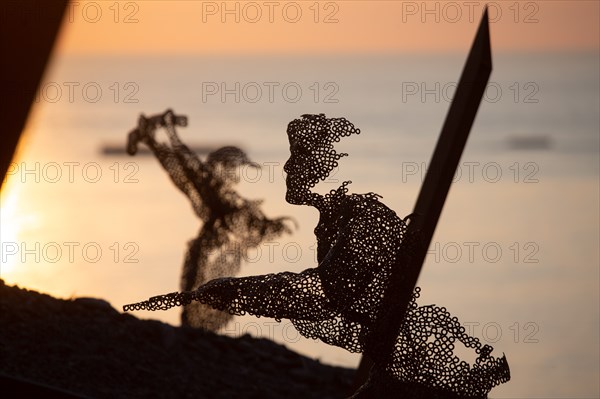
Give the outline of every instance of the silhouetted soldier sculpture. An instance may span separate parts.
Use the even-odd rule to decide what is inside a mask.
[[[360,131],[344,118],[327,118],[321,115],[306,115],[290,123],[287,130],[291,155],[285,166],[287,191],[286,199],[290,204],[314,206],[321,214],[315,232],[318,242],[317,256],[318,266],[299,273],[286,272],[239,278],[221,278],[211,281],[195,290],[158,296],[143,302],[124,306],[124,311],[166,309],[197,301],[237,315],[249,314],[290,320],[302,335],[344,348],[352,352],[363,352],[375,361],[377,371],[366,385],[393,386],[393,390],[382,389],[379,394],[395,397],[485,397],[492,387],[509,379],[508,368],[504,357],[497,359],[490,356],[492,348],[467,335],[463,327],[445,309],[432,306],[418,307],[415,302],[419,289],[415,290],[393,352],[380,344],[381,331],[377,329],[377,321],[386,311],[382,298],[389,284],[392,268],[401,268],[393,274],[401,277],[403,267],[418,237],[406,235],[408,217],[403,220],[381,202],[376,194],[348,194],[348,181],[325,196],[310,191],[318,182],[325,179],[345,154],[334,151],[333,143]],[[456,340],[479,354],[475,365],[471,366],[454,355],[453,350]],[[363,390],[360,397],[373,397],[368,393]]]
[[[242,257],[248,249],[259,246],[264,240],[271,239],[289,230],[283,223],[285,218],[269,219],[260,210],[260,201],[250,201],[240,196],[231,186],[239,181],[239,167],[246,165],[259,168],[257,164],[250,162],[245,153],[237,147],[230,146],[221,148],[209,154],[206,162],[202,162],[177,136],[175,126],[187,126],[187,117],[175,115],[170,109],[166,113],[147,118],[141,114],[137,127],[128,136],[127,152],[131,155],[135,155],[139,141],[146,144],[153,152],[176,186],[190,199],[194,212],[203,222],[197,238],[189,242],[181,279],[181,290],[186,291],[192,290],[215,278],[234,275],[239,271]],[[183,308],[181,319],[182,324],[216,331],[232,318],[230,314],[198,302],[193,302]],[[164,127],[171,146],[157,141],[155,137],[156,131]]]

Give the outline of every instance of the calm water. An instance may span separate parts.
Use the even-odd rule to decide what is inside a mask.
[[[281,169],[289,153],[285,129],[288,122],[305,113],[325,113],[329,116],[345,116],[363,131],[339,144],[339,150],[351,153],[318,189],[325,192],[350,179],[353,192],[375,191],[402,217],[411,212],[464,59],[462,55],[353,58],[160,58],[57,59],[43,85],[20,152],[2,193],[2,279],[61,297],[94,296],[105,298],[118,309],[125,303],[176,290],[187,241],[195,236],[200,225],[185,197],[176,190],[153,157],[103,156],[103,145],[125,144],[126,133],[135,126],[138,113],[155,114],[169,107],[189,117],[189,127],[178,130],[184,142],[212,146],[235,144],[245,149],[251,158],[264,166],[260,173],[241,169],[240,191],[249,198],[262,198],[268,215],[290,215],[298,221],[298,230],[251,253],[242,267],[242,276],[286,270],[298,271],[315,266],[314,235],[317,213],[311,208],[291,206],[284,201],[285,187]],[[493,391],[494,397],[590,398],[599,396],[599,147],[599,54],[498,55],[495,59],[494,71],[443,213],[419,284],[424,288],[421,303],[443,304],[469,327],[472,333],[508,356],[513,381]],[[248,334],[267,336],[325,362],[355,367],[360,357],[317,342],[301,339],[289,323],[246,317],[236,319],[224,332],[231,335]],[[178,324],[178,309],[160,313],[140,313],[136,316]],[[515,142],[536,145],[543,148],[515,148]]]

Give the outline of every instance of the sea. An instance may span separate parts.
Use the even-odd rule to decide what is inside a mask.
[[[349,154],[316,190],[324,194],[351,179],[350,192],[374,192],[401,217],[411,214],[463,66],[465,54],[420,54],[280,56],[67,56],[55,57],[40,86],[23,136],[1,192],[1,277],[6,282],[64,298],[99,297],[116,307],[177,290],[188,240],[195,238],[201,225],[185,196],[177,190],[153,155],[128,156],[124,151],[127,134],[136,127],[139,114],[154,115],[169,109],[188,118],[188,126],[177,129],[182,141],[201,150],[198,156],[225,145],[238,145],[261,169],[239,168],[237,189],[245,198],[262,201],[262,210],[271,217],[290,216],[293,232],[262,244],[244,257],[239,276],[287,271],[298,272],[317,265],[314,233],[319,214],[313,208],[286,204],[283,165],[289,155],[286,124],[302,115],[323,113],[330,117],[345,117],[362,131],[335,144],[337,150]],[[418,283],[423,291],[418,303],[444,306],[463,323],[468,332],[494,348],[494,356],[507,355],[512,381],[492,390],[492,398],[597,398],[600,394],[599,380],[600,190],[600,65],[598,52],[569,52],[561,53],[494,53],[494,68],[447,199]],[[356,368],[361,356],[300,336],[289,321],[237,316],[221,333],[233,336],[248,334],[273,340],[324,363]],[[162,312],[134,312],[137,317],[178,325],[180,308]],[[460,355],[471,362],[476,355],[463,350]]]

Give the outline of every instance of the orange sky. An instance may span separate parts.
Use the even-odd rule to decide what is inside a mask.
[[[166,0],[120,1],[116,7],[114,1],[72,1],[64,23],[58,49],[62,53],[172,54],[177,53],[215,54],[266,53],[321,53],[429,51],[443,51],[462,50],[469,45],[484,3],[471,1],[370,1],[362,0],[330,1],[195,1],[170,1]],[[493,44],[497,50],[517,50],[521,51],[599,49],[599,37],[600,1],[594,0],[552,1],[509,1],[489,2]]]

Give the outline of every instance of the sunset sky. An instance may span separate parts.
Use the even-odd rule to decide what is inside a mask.
[[[58,52],[70,54],[225,54],[298,53],[371,53],[432,52],[462,50],[468,46],[485,2],[461,1],[266,1],[126,1],[118,2],[112,1],[75,1],[70,4],[61,33]],[[496,51],[599,50],[599,2],[595,0],[548,1],[503,1],[489,2],[493,40]]]
[[[458,78],[486,2],[465,0],[451,1],[352,0],[330,1],[73,0],[67,9],[50,66],[46,69],[1,196],[1,239],[3,258],[0,277],[8,282],[63,298],[86,297],[105,299],[119,310],[126,303],[177,290],[187,242],[196,236],[201,223],[154,156],[134,158],[102,152],[107,148],[125,148],[128,133],[137,126],[139,114],[153,115],[170,108],[189,117],[189,127],[178,130],[184,143],[209,148],[237,144],[264,167],[258,180],[242,179],[238,191],[250,200],[265,200],[262,205],[270,217],[285,215],[299,222],[292,234],[274,238],[262,247],[262,259],[244,262],[241,275],[254,275],[316,267],[314,227],[319,217],[316,209],[286,204],[284,164],[290,153],[285,129],[289,121],[309,112],[346,117],[362,129],[361,135],[340,143],[337,149],[351,154],[318,188],[323,193],[352,178],[351,192],[376,192],[401,217],[411,212],[448,107]],[[489,342],[509,359],[512,381],[492,391],[493,398],[599,397],[599,208],[600,0],[488,1],[494,69],[466,147],[461,167],[448,197],[419,283],[424,289],[420,304],[441,303],[463,321],[479,327],[474,335],[481,338],[484,326],[501,327]],[[289,347],[324,362],[356,367],[359,357],[308,339]],[[179,324],[179,309],[171,312],[139,313],[135,316]],[[292,243],[305,251],[298,263],[282,251]],[[304,95],[290,100],[283,89],[289,85]],[[259,323],[249,316],[236,319],[236,327]],[[546,143],[538,148],[518,148],[517,141]],[[90,261],[83,249],[99,247],[98,257]],[[245,87],[262,87],[261,96],[246,95]],[[59,247],[62,255],[46,256],[46,249]],[[486,248],[496,249],[500,258],[487,258]],[[213,96],[206,88],[217,84],[222,93]],[[264,317],[259,324],[266,331],[272,320]],[[278,87],[273,102],[266,87]],[[274,341],[289,344],[281,334]],[[68,251],[76,244],[75,258]]]

